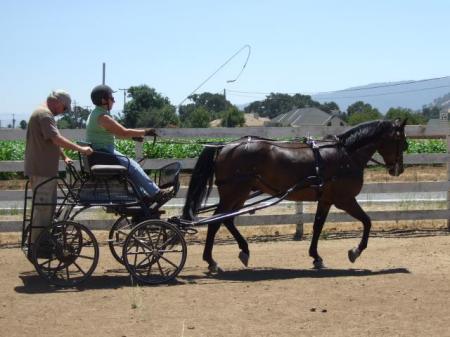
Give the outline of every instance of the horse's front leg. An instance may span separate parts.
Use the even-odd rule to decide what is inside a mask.
[[[250,255],[248,244],[247,242],[236,227],[234,223],[234,218],[232,218],[225,221],[224,220],[224,224],[229,231],[233,236],[237,242],[239,247],[241,250],[239,254],[239,258],[243,264],[244,264],[247,268]]]
[[[208,263],[208,270],[212,273],[217,273],[222,271],[222,270],[215,261],[212,256],[212,252],[214,243],[215,236],[220,227],[220,223],[216,223],[214,224],[210,224],[208,225],[207,234],[203,255],[203,260]]]
[[[309,250],[309,255],[314,259],[313,264],[315,269],[320,269],[324,268],[323,260],[319,255],[317,250],[318,246],[318,242],[321,232],[329,211],[331,204],[321,201],[319,201],[317,205],[316,215],[315,216],[313,228],[313,234]]]
[[[368,241],[371,227],[371,220],[358,203],[355,198],[334,204],[339,208],[347,212],[349,215],[362,222],[363,226],[363,234],[359,245],[349,250],[348,253],[349,260],[353,263],[361,254],[363,250],[367,248]]]

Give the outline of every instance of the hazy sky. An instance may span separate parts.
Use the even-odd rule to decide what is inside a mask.
[[[1,0],[0,5],[0,118],[4,126],[14,113],[17,120],[27,119],[32,110],[55,88],[67,89],[79,106],[92,105],[89,97],[91,89],[102,81],[102,63],[106,62],[106,83],[115,89],[142,84],[147,84],[169,98],[172,104],[177,105],[230,57],[246,44],[251,45],[251,54],[246,67],[237,81],[233,83],[226,82],[235,78],[242,69],[248,54],[246,47],[197,92],[222,92],[226,88],[231,102],[237,104],[263,99],[264,95],[235,93],[231,91],[258,92],[312,93],[335,90],[372,83],[405,80],[416,80],[450,75],[450,1],[415,0],[275,1],[252,0],[202,1],[150,1],[83,1],[35,1]],[[116,93],[116,109],[122,109],[123,93]]]

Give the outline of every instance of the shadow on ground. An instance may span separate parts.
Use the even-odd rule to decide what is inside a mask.
[[[248,282],[274,280],[284,280],[300,278],[325,278],[348,277],[374,276],[392,274],[410,274],[409,270],[405,268],[397,268],[378,270],[374,271],[366,269],[324,269],[320,270],[308,269],[299,269],[259,268],[257,269],[249,269],[225,271],[211,276],[212,278],[225,281]],[[196,280],[204,279],[205,277],[194,275],[187,275],[184,273],[178,278],[184,280],[185,280],[191,283]]]
[[[194,275],[191,271],[182,271],[176,280],[165,284],[157,285],[144,285],[147,286],[172,286],[190,284],[205,284],[218,281],[231,282],[249,282],[273,280],[285,280],[301,278],[325,278],[348,277],[362,277],[395,274],[410,274],[409,270],[405,268],[399,268],[385,269],[373,271],[366,269],[324,269],[320,270],[308,269],[299,269],[261,268],[253,269],[245,269],[224,271],[215,275],[207,274],[199,274],[197,269]],[[110,274],[98,275],[94,275],[79,286],[70,288],[59,287],[50,285],[43,279],[33,272],[22,273],[19,277],[22,279],[23,285],[15,287],[15,291],[19,293],[31,294],[42,293],[58,293],[75,292],[100,289],[116,289],[136,286],[136,282],[132,282],[130,275],[124,272],[113,270],[108,270]]]

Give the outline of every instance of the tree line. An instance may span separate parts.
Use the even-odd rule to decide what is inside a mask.
[[[209,127],[211,121],[220,119],[220,126],[227,127],[243,126],[245,122],[244,113],[252,113],[262,117],[273,118],[280,114],[285,113],[297,108],[314,107],[322,110],[330,114],[336,114],[351,126],[369,120],[381,119],[408,118],[408,124],[424,124],[430,119],[439,117],[440,110],[437,104],[425,106],[420,111],[414,111],[410,109],[401,107],[391,107],[384,116],[377,109],[362,101],[358,101],[348,106],[347,111],[341,111],[338,105],[334,102],[321,103],[314,100],[308,95],[296,94],[292,95],[280,93],[271,93],[263,100],[252,102],[242,110],[235,106],[222,94],[205,92],[200,94],[194,94],[189,97],[190,103],[177,107],[172,104],[169,99],[147,85],[131,86],[127,92],[128,101],[124,107],[124,111],[115,118],[127,128],[148,127],[162,128],[167,127],[178,127],[205,128]],[[67,113],[57,122],[59,128],[85,128],[90,110],[76,105],[71,113]],[[25,129],[27,125],[26,120],[19,123],[21,128]]]

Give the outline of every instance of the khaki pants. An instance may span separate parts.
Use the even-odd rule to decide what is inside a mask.
[[[40,186],[37,190],[34,201],[34,207],[32,221],[31,243],[34,243],[39,235],[44,229],[52,224],[57,200],[57,179],[53,179]],[[51,178],[49,177],[33,176],[29,179],[34,196],[35,188],[41,183]],[[50,205],[35,205],[41,203]],[[37,226],[38,226],[43,228],[33,228]]]

